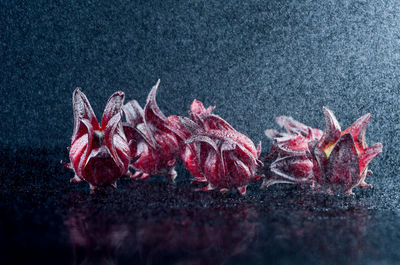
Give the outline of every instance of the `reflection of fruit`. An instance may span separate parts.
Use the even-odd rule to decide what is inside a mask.
[[[283,246],[289,252],[294,251],[300,255],[306,255],[308,260],[313,259],[319,264],[362,264],[358,262],[367,252],[370,256],[374,250],[372,245],[369,245],[366,232],[369,226],[371,214],[362,206],[343,206],[343,200],[337,199],[338,205],[331,205],[322,207],[326,202],[320,201],[317,203],[318,198],[313,198],[305,202],[297,202],[303,204],[301,209],[292,210],[286,217],[287,221],[281,219],[280,222],[269,223],[270,229],[273,231],[270,240],[275,245]]]
[[[230,257],[244,252],[257,236],[259,224],[253,219],[257,218],[257,213],[253,207],[194,209],[182,209],[175,211],[167,216],[152,217],[152,215],[140,213],[136,215],[132,212],[128,215],[121,209],[119,217],[114,210],[112,214],[108,214],[107,209],[91,209],[87,207],[71,209],[65,223],[68,229],[71,242],[74,247],[76,264],[87,264],[106,261],[116,263],[118,258],[117,253],[125,253],[130,260],[146,264],[221,264]]]
[[[88,212],[84,211],[80,212],[80,211],[75,212],[71,211],[65,223],[69,231],[69,236],[74,248],[75,264],[117,264],[116,259],[116,250],[121,247],[129,232],[128,227],[124,224],[109,223],[110,220],[102,215],[94,216]]]
[[[222,264],[224,260],[230,257],[244,252],[257,236],[258,232],[258,224],[252,219],[258,217],[254,209],[233,209],[223,208],[221,209],[203,209],[197,212],[186,210],[182,210],[177,218],[169,217],[161,221],[155,220],[143,220],[138,224],[137,237],[138,244],[141,248],[141,252],[147,252],[150,260],[155,258],[153,256],[162,254],[179,255],[179,260],[185,264]]]

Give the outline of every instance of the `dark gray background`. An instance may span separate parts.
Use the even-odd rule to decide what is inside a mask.
[[[400,5],[396,1],[138,1],[2,1],[1,8],[1,86],[2,125],[1,145],[6,146],[31,146],[68,145],[73,125],[71,98],[73,88],[80,86],[88,96],[97,115],[101,116],[106,100],[117,89],[125,91],[127,99],[136,99],[144,106],[147,93],[160,77],[161,83],[158,98],[159,106],[166,115],[176,114],[185,115],[192,100],[196,98],[208,105],[217,105],[217,112],[236,128],[249,136],[256,142],[262,140],[267,150],[268,143],[263,134],[264,129],[274,126],[273,117],[282,114],[289,115],[310,125],[322,128],[324,124],[321,108],[326,106],[333,110],[343,127],[347,127],[357,118],[367,112],[372,113],[372,121],[368,133],[368,142],[382,141],[386,152],[390,152],[397,142],[396,131],[399,125],[400,27]]]
[[[238,258],[230,256],[226,264],[395,264],[399,261],[400,223],[399,179],[400,79],[400,1],[386,1],[10,1],[2,0],[0,6],[1,62],[0,66],[1,112],[0,149],[1,166],[0,219],[0,248],[7,262],[54,264],[54,260],[69,263],[72,253],[66,220],[74,220],[76,214],[90,225],[100,223],[100,235],[108,235],[108,225],[117,223],[129,228],[129,244],[136,244],[135,233],[145,223],[157,223],[161,220],[171,220],[172,224],[187,219],[197,228],[226,226],[230,221],[223,218],[224,208],[242,224],[241,209],[245,208],[260,229],[258,238]],[[288,115],[311,126],[323,129],[322,105],[333,110],[344,129],[366,112],[371,112],[371,122],[367,132],[367,144],[382,142],[385,151],[370,164],[374,174],[366,180],[376,187],[373,191],[356,190],[356,196],[348,198],[315,194],[292,186],[280,185],[261,192],[257,185],[251,186],[247,196],[243,198],[236,194],[198,193],[191,190],[188,172],[178,166],[178,189],[172,191],[162,182],[133,182],[122,178],[118,191],[105,196],[89,195],[87,184],[72,185],[67,182],[74,174],[61,168],[58,161],[68,159],[65,147],[69,145],[73,127],[71,96],[77,86],[83,87],[99,119],[109,96],[116,90],[124,90],[128,100],[137,99],[144,106],[147,94],[159,77],[161,81],[157,102],[166,115],[186,115],[192,100],[196,98],[208,105],[217,105],[216,112],[255,142],[262,141],[265,155],[272,144],[264,135],[265,128],[276,128],[273,118],[278,115]],[[174,264],[183,256],[184,248],[171,253],[161,249],[153,264]],[[124,243],[126,254],[118,256],[121,265],[143,258]],[[232,233],[243,230],[234,222]],[[210,221],[195,219],[200,214]],[[207,259],[215,257],[206,253]]]

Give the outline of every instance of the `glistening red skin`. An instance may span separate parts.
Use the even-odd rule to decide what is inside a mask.
[[[307,156],[308,146],[308,142],[319,140],[323,134],[321,130],[311,128],[297,121],[290,117],[284,116],[280,116],[275,118],[276,123],[281,127],[285,128],[286,133],[281,133],[275,130],[266,130],[265,133],[267,137],[274,140],[274,143],[270,153],[262,159],[265,165],[264,169],[266,177],[261,187],[266,188],[272,185],[280,183],[286,183],[306,185],[313,185],[313,164]]]
[[[157,84],[153,87],[148,96],[146,105],[144,111],[135,100],[128,102],[123,108],[127,122],[123,124],[124,131],[128,139],[131,152],[133,158],[133,162],[130,166],[135,169],[135,173],[130,175],[131,178],[138,179],[145,179],[152,175],[166,175],[169,180],[173,182],[177,174],[175,170],[175,163],[179,155],[179,145],[176,136],[170,129],[168,120],[160,110],[156,102],[156,95],[159,84],[159,79]]]
[[[77,88],[73,94],[74,128],[69,155],[71,163],[65,164],[75,172],[75,177],[70,181],[76,183],[84,180],[89,183],[91,190],[104,186],[111,186],[116,187],[116,180],[127,172],[130,158],[130,152],[127,140],[122,127],[121,114],[121,109],[124,99],[124,93],[121,91],[116,92],[109,98],[103,114],[101,127],[86,96]]]
[[[332,112],[328,109],[323,107],[326,123],[326,127],[323,134],[317,129],[312,129],[296,121],[289,117],[282,116],[277,118],[277,122],[288,131],[284,134],[273,130],[267,130],[266,135],[274,140],[274,145],[270,153],[263,161],[270,164],[269,173],[263,185],[267,187],[273,184],[280,183],[286,183],[311,184],[311,186],[331,194],[338,192],[349,195],[353,194],[352,189],[358,186],[362,188],[373,187],[365,182],[366,175],[373,173],[366,168],[372,159],[382,152],[382,143],[377,143],[368,149],[365,139],[365,134],[370,118],[370,114],[366,114],[353,123],[349,128],[342,132],[339,124]]]
[[[179,137],[181,145],[180,149],[182,161],[194,177],[193,182],[199,182],[208,183],[207,187],[200,189],[205,191],[216,189],[222,192],[226,192],[233,188],[237,189],[241,194],[245,194],[247,185],[252,182],[257,180],[263,176],[256,175],[256,170],[263,165],[258,159],[261,151],[261,144],[256,148],[251,140],[246,136],[238,132],[224,120],[218,116],[211,113],[214,107],[205,108],[200,101],[195,100],[192,104],[189,118],[173,116],[169,117],[170,126]]]

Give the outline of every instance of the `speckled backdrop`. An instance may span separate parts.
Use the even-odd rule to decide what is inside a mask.
[[[400,122],[400,1],[388,1],[10,1],[0,2],[0,24],[1,48],[0,81],[1,131],[0,251],[6,263],[79,263],[86,259],[94,263],[106,252],[106,260],[121,264],[141,263],[154,264],[325,264],[400,264],[399,175],[400,159],[398,154]],[[181,167],[177,187],[173,188],[155,178],[144,184],[121,180],[119,190],[111,194],[90,196],[84,184],[74,186],[67,181],[73,174],[60,168],[58,161],[68,159],[65,147],[69,145],[73,124],[71,100],[72,91],[78,86],[86,93],[96,113],[100,115],[109,96],[116,90],[124,90],[128,99],[136,99],[143,105],[148,92],[159,77],[162,81],[157,99],[163,113],[185,115],[193,98],[217,107],[216,112],[255,142],[262,141],[264,155],[272,145],[263,133],[266,128],[275,128],[273,117],[279,115],[289,115],[311,126],[324,128],[322,105],[333,110],[342,126],[346,127],[366,112],[373,114],[367,133],[367,143],[383,142],[384,152],[370,164],[375,174],[367,179],[376,187],[373,191],[357,191],[354,198],[318,195],[291,186],[273,187],[267,191],[259,191],[257,185],[252,186],[247,197],[241,199],[239,195],[197,194],[190,189],[189,176]],[[76,221],[92,220],[99,229],[79,234]],[[188,242],[154,235],[157,231],[188,235]],[[107,238],[120,242],[116,245],[104,243],[99,255],[95,237]],[[206,239],[194,236],[197,230],[215,235]],[[183,218],[189,225],[185,229],[177,225],[182,223]],[[97,209],[95,214],[83,209]],[[209,218],[222,221],[210,223]],[[170,220],[160,225],[158,220]],[[113,210],[113,219],[107,219]]]

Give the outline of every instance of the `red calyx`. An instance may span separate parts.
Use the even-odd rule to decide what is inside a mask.
[[[313,180],[313,164],[307,156],[308,146],[309,142],[319,140],[323,133],[323,132],[318,129],[313,129],[297,121],[290,117],[284,116],[278,116],[275,120],[279,126],[285,128],[286,133],[281,133],[274,130],[266,130],[265,132],[266,136],[274,140],[274,143],[270,154],[263,158],[263,162],[267,165],[265,168],[267,177],[264,181],[262,187],[268,187],[274,184],[282,183],[301,184],[312,184]]]
[[[190,114],[190,118],[173,116],[169,117],[170,126],[178,136],[180,140],[180,150],[181,158],[187,169],[191,172],[194,177],[193,182],[208,183],[208,185],[200,190],[211,190],[216,189],[225,192],[235,187],[241,194],[245,194],[247,185],[251,182],[261,178],[255,172],[262,164],[258,159],[261,149],[260,145],[256,148],[251,140],[246,136],[236,131],[233,127],[220,117],[211,113],[214,107],[204,108],[203,104],[198,100],[194,100],[191,106]]]
[[[179,155],[179,146],[178,141],[174,133],[170,130],[168,120],[161,111],[157,105],[156,100],[156,94],[160,81],[158,80],[157,84],[153,87],[148,96],[146,105],[144,111],[135,100],[129,102],[122,107],[127,121],[123,125],[124,130],[127,137],[134,162],[130,166],[134,168],[136,172],[130,177],[137,179],[147,179],[150,175],[165,174],[173,182],[177,174],[174,168],[176,160]]]
[[[370,147],[366,146],[365,135],[370,118],[370,114],[366,114],[353,123],[348,129],[342,132],[340,126],[333,113],[328,108],[323,108],[326,124],[324,134],[318,142],[309,146],[310,152],[310,157],[313,163],[313,167],[314,177],[317,184],[329,193],[344,192],[349,195],[353,194],[352,189],[358,186],[365,188],[372,188],[372,185],[367,184],[365,181],[367,174],[373,174],[368,169],[368,165],[378,154],[382,152],[382,143],[377,143]]]
[[[130,156],[130,152],[127,140],[122,128],[121,115],[121,109],[124,99],[124,93],[121,91],[116,92],[109,98],[103,114],[101,127],[86,96],[77,88],[73,94],[74,128],[69,156],[71,162],[68,166],[75,171],[75,176],[70,182],[79,182],[83,180],[88,182],[92,190],[100,186],[111,186],[116,187],[116,180],[123,174],[127,173]]]
[[[266,163],[270,163],[270,170],[269,175],[263,185],[268,186],[278,183],[308,183],[330,194],[337,192],[343,192],[349,195],[353,194],[352,189],[356,186],[373,188],[365,182],[366,175],[372,173],[367,167],[371,160],[382,152],[382,143],[377,143],[371,147],[367,147],[365,140],[365,134],[370,118],[370,114],[366,114],[360,118],[344,131],[341,131],[340,125],[331,111],[325,107],[323,108],[326,124],[323,134],[317,129],[312,129],[288,117],[283,116],[277,118],[277,123],[286,129],[288,133],[282,133],[272,130],[267,130],[266,135],[274,140],[274,145],[269,155],[264,159]]]

